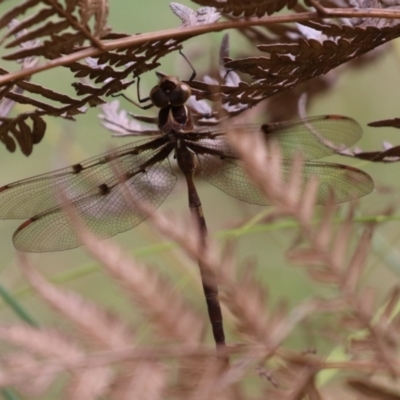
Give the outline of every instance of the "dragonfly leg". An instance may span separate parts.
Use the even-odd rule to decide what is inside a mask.
[[[179,54],[184,58],[190,67],[192,71],[192,73],[188,81],[190,82],[193,81],[196,76],[196,71],[191,63],[182,51],[183,50],[179,50]]]

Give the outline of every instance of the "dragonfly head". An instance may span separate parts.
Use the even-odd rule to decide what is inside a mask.
[[[176,106],[184,105],[187,101],[191,95],[191,90],[190,86],[185,83],[181,82],[177,77],[168,76],[160,72],[156,72],[159,79],[159,83],[151,90],[150,94],[150,98],[154,105],[159,108],[163,108],[169,105]]]

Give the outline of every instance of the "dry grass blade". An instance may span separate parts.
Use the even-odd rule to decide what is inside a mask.
[[[344,290],[349,293],[354,293],[356,289],[362,271],[366,261],[367,256],[369,251],[372,238],[372,229],[366,229],[363,233],[357,247],[356,251],[355,251],[348,267],[347,268],[343,278],[344,278]]]
[[[290,250],[287,254],[288,259],[292,262],[301,264],[309,266],[308,272],[315,278],[319,275],[325,283],[337,283],[339,278],[337,272],[332,271],[330,267],[328,272],[324,267],[329,260],[327,260],[327,253],[316,248],[312,247],[311,248],[301,249],[294,249]]]
[[[355,378],[347,380],[347,385],[364,398],[370,399],[389,400],[400,400],[400,391],[392,390],[383,386],[364,379],[353,379]]]
[[[12,386],[17,386],[19,391],[27,395],[41,397],[45,392],[53,383],[62,369],[59,365],[49,364],[45,365],[39,360],[27,352],[15,352],[13,353],[2,357],[2,369],[0,375],[0,387]],[[37,374],[39,370],[41,373]]]
[[[45,301],[75,324],[79,329],[83,331],[84,335],[89,338],[91,343],[95,342],[98,347],[111,349],[126,348],[130,346],[134,343],[134,336],[125,324],[115,316],[101,309],[99,306],[92,303],[73,292],[61,288],[51,284],[40,275],[25,256],[20,255],[22,270],[29,281],[34,288]]]
[[[302,400],[306,398],[315,400],[315,391],[313,385],[315,378],[316,370],[303,359],[304,360],[297,360],[297,363],[291,364],[290,363],[282,368],[279,375],[281,384],[279,388],[271,387],[266,389],[264,393],[267,399],[268,398],[287,400]]]
[[[278,305],[274,311],[270,310],[265,289],[259,283],[253,267],[249,265],[244,272],[234,280],[226,274],[219,273],[223,303],[235,317],[234,323],[237,331],[246,337],[254,347],[250,346],[247,354],[230,369],[223,381],[234,382],[244,376],[249,367],[260,361],[265,361],[271,357],[298,325],[302,321],[319,311],[323,307],[319,302],[309,301],[300,304],[289,312],[286,305],[282,303]]]
[[[288,188],[287,192],[288,201],[292,203],[298,203],[301,199],[302,178],[303,172],[304,162],[302,154],[297,154],[293,159],[291,167],[291,172],[287,184]],[[313,198],[311,198],[311,204],[313,204]],[[312,194],[310,191],[309,195]]]
[[[56,359],[66,365],[70,363],[75,363],[82,360],[85,354],[67,338],[58,332],[49,329],[43,330],[21,325],[13,325],[9,326],[0,326],[0,339],[14,345],[25,348],[29,352],[43,357]]]
[[[126,371],[125,374],[121,374],[118,379],[114,384],[112,389],[108,395],[114,400],[129,400],[133,399],[142,400],[157,400],[162,399],[165,394],[167,380],[166,367],[160,364],[144,360],[135,366],[128,364],[127,369],[130,368],[131,372]]]
[[[172,393],[174,397],[180,400],[188,399],[193,400],[208,398],[217,398],[223,400],[238,400],[242,398],[240,388],[235,388],[234,384],[237,380],[226,382],[226,376],[231,369],[227,370],[225,362],[221,359],[217,359],[213,356],[204,356],[193,358],[185,358],[180,360],[178,380],[174,386]]]
[[[339,269],[342,268],[345,259],[347,247],[353,231],[353,223],[352,223],[354,216],[355,205],[350,207],[345,220],[340,226],[335,238],[332,248],[332,265]]]
[[[0,381],[1,385],[17,384],[21,383],[24,384],[26,379],[35,381],[36,379],[48,381],[54,379],[56,375],[64,370],[69,370],[74,378],[70,387],[71,392],[76,396],[71,398],[86,400],[96,399],[98,395],[104,394],[105,390],[111,382],[112,375],[108,367],[90,368],[86,370],[78,367],[85,364],[86,357],[85,353],[81,350],[68,339],[58,332],[51,330],[41,330],[24,326],[13,325],[8,327],[0,327],[0,339],[11,344],[25,349],[27,353],[47,360],[51,364],[47,365],[42,365],[43,362],[33,363],[26,363],[18,369],[18,374],[14,375],[16,379],[12,381],[5,374]]]
[[[82,242],[95,259],[101,263],[112,277],[116,279],[143,311],[157,329],[157,333],[162,337],[172,338],[183,343],[198,343],[204,332],[204,325],[202,320],[193,309],[188,308],[176,292],[157,273],[138,261],[133,259],[122,251],[120,247],[110,241],[101,241],[88,231],[78,219],[72,208],[67,207],[66,211],[75,227]]]
[[[107,394],[109,388],[113,382],[114,373],[108,368],[92,368],[90,369],[85,369],[81,371],[74,371],[74,375],[72,380],[64,390],[64,399],[67,400],[71,399],[82,400],[97,400]]]
[[[38,396],[38,397],[44,393],[54,381],[63,369],[60,365],[48,364],[50,365],[44,365],[42,361],[37,359],[37,357],[30,354],[26,351],[19,353],[16,352],[11,355],[6,356],[2,361],[2,370],[0,374],[0,387],[4,388],[8,386],[16,386],[23,393],[25,393],[30,396]]]
[[[398,313],[398,307],[400,299],[400,287],[396,285],[388,297],[387,303],[384,308],[382,314],[380,318],[380,324],[385,325],[389,324],[392,319],[393,317],[394,319],[394,312]]]
[[[248,175],[271,203],[277,207],[277,212],[283,215],[296,215],[302,223],[300,216],[305,216],[306,214],[302,213],[302,207],[301,198],[302,194],[300,182],[303,163],[301,157],[295,157],[290,169],[289,179],[284,181],[282,173],[283,161],[279,147],[277,143],[273,142],[267,147],[261,135],[242,135],[233,128],[227,131],[233,146],[243,162],[243,166]],[[313,183],[308,194],[308,198],[311,204],[315,203],[315,197],[316,189]],[[312,215],[309,209],[307,215]],[[268,169],[268,174],[264,173]]]
[[[303,194],[298,200],[299,208],[299,220],[305,222],[310,221],[313,215],[315,205],[316,205],[317,192],[319,187],[319,181],[317,176],[311,176],[311,178],[306,182]]]
[[[223,376],[227,373],[225,368],[221,368],[222,366],[212,358],[201,360],[195,360],[193,367],[192,375],[189,379],[189,383],[186,388],[182,386],[179,394],[181,399],[198,400],[206,398],[217,398],[223,400],[234,400],[242,398],[238,387],[236,388],[236,392],[234,392],[235,388],[231,386],[223,384]],[[181,363],[183,368],[187,368],[189,366],[185,363]],[[187,373],[180,378],[187,377]],[[185,389],[187,389],[189,393],[185,394]],[[187,385],[187,379],[182,379],[186,383]]]
[[[267,332],[271,331],[273,327],[269,326],[269,313],[267,309],[267,294],[263,288],[258,284],[254,272],[254,266],[248,266],[239,278],[235,282],[226,276],[222,277],[222,288],[221,299],[235,317],[235,324],[239,332],[250,338],[253,341],[257,343],[265,343]]]

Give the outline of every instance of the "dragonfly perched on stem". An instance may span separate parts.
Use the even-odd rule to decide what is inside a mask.
[[[61,191],[67,202],[72,204],[84,222],[94,233],[103,238],[109,237],[132,228],[142,222],[147,217],[127,201],[124,191],[129,189],[137,202],[144,202],[154,210],[162,203],[174,187],[177,179],[172,169],[169,156],[173,154],[181,171],[186,179],[190,209],[197,222],[202,237],[199,252],[206,246],[207,227],[194,181],[194,174],[197,169],[204,179],[233,197],[252,204],[267,205],[267,201],[247,177],[234,151],[229,144],[221,127],[194,127],[192,116],[186,103],[191,95],[190,81],[194,79],[195,71],[186,84],[177,78],[156,72],[159,80],[147,99],[138,99],[141,103],[149,101],[143,108],[155,106],[159,109],[158,120],[158,129],[131,133],[151,137],[118,148],[68,167],[6,185],[0,188],[0,219],[28,218],[13,235],[14,246],[21,251],[34,252],[60,251],[74,248],[80,245],[78,236],[64,212],[56,191]],[[297,120],[268,124],[235,126],[235,130],[240,130],[247,135],[261,131],[267,143],[272,140],[279,142],[284,158],[283,175],[289,177],[290,158],[297,152],[302,152],[306,162],[304,168],[304,180],[316,174],[320,181],[317,203],[325,203],[333,190],[336,202],[344,202],[367,194],[373,190],[373,182],[369,175],[357,169],[337,164],[319,162],[313,160],[332,154],[338,149],[344,149],[358,141],[362,134],[360,126],[350,118],[326,115]],[[200,272],[215,341],[220,347],[225,344],[218,290],[214,273],[199,262]],[[111,163],[115,159],[121,172],[116,175]]]

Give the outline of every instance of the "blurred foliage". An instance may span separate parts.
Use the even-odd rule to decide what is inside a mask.
[[[365,151],[380,148],[384,140],[398,145],[398,131],[390,128],[371,128],[366,125],[372,121],[397,117],[399,110],[400,76],[398,72],[400,61],[400,43],[398,39],[385,45],[385,50],[373,60],[363,64],[362,68],[340,70],[336,84],[329,91],[314,96],[310,102],[308,115],[333,114],[346,115],[358,121],[364,129],[364,136],[358,145]],[[42,143],[28,159],[20,153],[10,154],[1,146],[0,179],[1,185],[79,161],[99,153],[109,146],[115,147],[125,143],[128,139],[111,139],[109,132],[99,124],[97,109],[91,109],[84,115],[78,115],[75,122],[47,117],[48,130]],[[392,214],[376,230],[373,253],[368,262],[367,275],[362,278],[367,282],[372,282],[382,298],[394,285],[399,284],[400,262],[399,205],[400,185],[397,180],[397,164],[381,165],[334,156],[326,161],[348,163],[370,173],[376,184],[376,191],[358,202],[357,215],[361,219],[366,215],[379,216],[386,207]],[[297,238],[296,224],[279,222],[253,232],[251,227],[233,240],[238,263],[255,259],[257,266],[257,275],[268,288],[272,305],[278,299],[286,298],[290,305],[296,304],[317,290],[303,271],[287,264],[284,253]],[[45,275],[60,284],[76,289],[85,296],[125,316],[127,321],[138,321],[141,317],[132,312],[131,306],[82,248],[58,254],[36,254],[32,257]],[[178,252],[175,245],[167,244],[146,222],[139,227],[113,238],[124,247],[175,280],[177,289],[181,290],[200,308],[204,308],[200,288],[195,284],[196,266]],[[26,282],[16,267],[17,261],[10,237],[18,225],[17,221],[2,221],[0,225],[2,263],[0,265],[1,282],[15,297],[27,311],[43,324],[57,325],[62,328],[65,323],[26,289]],[[115,31],[131,33],[156,31],[177,26],[177,18],[170,12],[167,1],[155,0],[136,2],[113,0],[111,4],[109,22]],[[200,182],[199,190],[211,234],[223,242],[224,238],[237,223],[264,212],[264,208],[241,203],[217,190],[209,184]],[[210,65],[216,66],[222,33],[213,33],[189,40],[184,45],[184,51],[200,74],[206,73]],[[291,339],[289,345],[297,349],[317,347],[320,352],[328,354],[331,350],[322,339],[309,336],[306,328]],[[160,210],[177,210],[187,217],[185,184],[180,182]],[[190,71],[180,56],[175,53],[162,59],[161,71],[185,77],[190,75]],[[35,82],[51,87],[60,83],[69,72],[60,68],[35,75]],[[237,32],[230,32],[230,53],[232,57],[240,56],[247,43]],[[152,70],[143,76],[142,91],[146,94],[157,80]],[[19,317],[3,302],[0,312],[2,321],[16,321]],[[16,0],[0,3],[0,15],[13,3],[18,4]],[[257,116],[258,120],[270,120],[264,109],[260,107],[262,115]],[[17,104],[15,113],[23,112],[26,107]],[[73,94],[72,87],[64,86],[63,92]],[[127,92],[135,98],[135,89],[133,85]],[[142,335],[146,334],[146,320],[143,324]],[[190,1],[180,2],[193,7]],[[331,291],[328,285],[323,291]],[[123,103],[128,109],[133,106]]]
[[[313,97],[308,115],[331,114],[347,115],[357,120],[364,128],[364,138],[359,142],[363,150],[379,148],[384,139],[396,144],[397,132],[392,129],[375,129],[366,127],[367,123],[374,120],[394,117],[398,110],[397,101],[400,84],[398,70],[400,45],[396,41],[386,45],[389,49],[373,61],[364,65],[362,69],[343,70],[335,87],[327,93]],[[91,109],[84,115],[78,116],[76,122],[47,118],[48,131],[43,142],[28,159],[20,153],[12,154],[0,149],[3,161],[0,165],[0,180],[3,184],[76,162],[103,151],[108,146],[118,146],[128,139],[111,139],[108,131],[101,127],[97,118],[98,110]],[[256,258],[259,265],[259,272],[270,288],[272,298],[284,293],[295,303],[309,294],[312,288],[301,272],[288,266],[281,251],[288,247],[296,235],[292,228],[281,228],[259,234],[244,236],[236,241],[239,259]],[[111,5],[109,23],[118,32],[148,32],[177,26],[177,18],[170,11],[167,1],[153,0],[128,5],[122,0],[114,0]],[[263,212],[263,208],[238,202],[205,183],[200,182],[200,192],[211,232],[216,232],[247,216],[259,212]],[[378,188],[390,185],[391,193],[374,193],[360,200],[360,213],[369,213],[380,210],[385,205],[392,205],[398,189],[394,180],[396,165],[373,165],[365,162],[353,161],[353,165],[362,168],[373,176]],[[222,32],[195,38],[185,44],[185,52],[200,73],[216,60]],[[17,225],[16,221],[2,221],[0,231],[3,238],[0,244],[3,257],[2,270],[3,282],[8,288],[24,286],[15,265],[14,250],[11,243],[11,234]],[[82,248],[61,254],[42,254],[34,255],[50,276],[54,275],[92,263]],[[140,248],[162,240],[145,223],[132,230],[113,238],[127,247],[140,252]],[[190,75],[187,66],[179,55],[173,54],[164,59],[160,71],[180,75]],[[182,274],[176,270],[176,259],[173,252],[167,257],[163,255],[158,259],[157,252],[152,256],[145,256],[160,268],[184,281]],[[176,209],[185,210],[186,202],[185,187],[179,184],[160,210]],[[377,268],[383,262],[378,258],[371,261],[371,280],[379,277],[378,282],[384,290],[389,282],[393,284],[393,274],[386,268]],[[84,279],[101,279],[102,293],[97,292],[98,285],[74,284],[92,293],[87,293],[109,305],[110,299],[106,283],[99,277],[92,276]],[[62,69],[43,72],[35,76],[35,81],[49,86],[60,83],[60,76],[68,73]],[[246,43],[241,35],[230,31],[231,56],[239,54]],[[397,234],[396,224],[386,224],[381,228],[393,245],[400,239]],[[142,90],[145,94],[157,81],[153,71],[144,75]],[[0,5],[0,13],[10,6],[11,1]],[[4,318],[14,318],[4,308]],[[28,301],[29,308],[36,309],[36,303]],[[344,162],[340,157],[334,156],[333,161]],[[127,91],[134,97],[135,87]],[[65,92],[73,93],[70,87],[64,87]],[[268,115],[262,115],[259,119],[268,120]],[[188,6],[194,6],[190,1],[182,2]],[[23,111],[23,106],[17,106],[17,112]],[[122,7],[126,12],[119,12]]]

